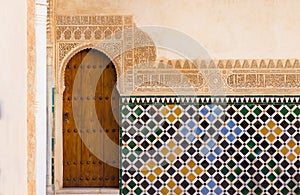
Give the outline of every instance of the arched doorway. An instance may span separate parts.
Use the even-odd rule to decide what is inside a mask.
[[[86,49],[74,55],[68,63],[65,70],[65,90],[63,94],[63,187],[119,187],[119,153],[111,145],[118,145],[119,141],[119,128],[118,124],[119,108],[119,94],[115,87],[117,77],[114,65],[106,55],[94,49]],[[94,81],[90,77],[98,78]]]

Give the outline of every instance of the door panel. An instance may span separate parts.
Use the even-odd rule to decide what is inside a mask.
[[[111,147],[111,143],[119,144],[119,133],[118,118],[115,119],[113,112],[116,112],[115,116],[118,117],[119,109],[119,96],[118,92],[114,87],[116,83],[116,71],[114,66],[107,56],[97,50],[89,49],[76,54],[69,62],[65,71],[65,89],[63,97],[63,187],[118,187],[119,175],[119,171],[118,167],[119,161],[119,154],[115,147]],[[82,105],[74,107],[74,103]],[[97,80],[89,79],[96,76]],[[98,121],[95,121],[95,116]]]

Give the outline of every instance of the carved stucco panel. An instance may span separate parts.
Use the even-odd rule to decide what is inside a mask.
[[[156,60],[156,48],[152,40],[146,33],[135,27],[132,16],[58,16],[56,23],[56,62],[57,66],[56,79],[60,93],[63,92],[63,86],[64,68],[73,55],[82,50],[88,48],[96,48],[104,53],[112,60],[116,67],[119,80],[118,85],[121,94],[126,95],[144,95],[156,93],[164,95],[178,93],[182,94],[187,93],[193,93],[198,95],[255,94],[282,94],[286,92],[296,94],[300,84],[300,65],[299,60],[295,59],[278,60],[268,59],[240,60],[182,60]]]
[[[131,16],[57,16],[56,27],[57,63],[57,83],[59,93],[62,93],[64,89],[64,70],[66,65],[73,55],[82,50],[88,48],[95,48],[104,53],[112,60],[116,67],[118,76],[119,77],[118,88],[121,94],[127,94],[132,92],[134,88],[133,83],[134,80],[133,75],[134,65],[142,63],[148,63],[156,60],[156,49],[153,42],[148,35],[144,33],[139,29],[135,27]]]

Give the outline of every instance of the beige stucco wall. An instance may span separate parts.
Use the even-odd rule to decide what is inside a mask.
[[[1,39],[0,50],[0,57],[1,61],[0,65],[1,69],[0,74],[0,156],[0,195],[27,195],[27,160],[27,125],[26,121],[27,113],[26,105],[27,99],[27,81],[26,77],[27,73],[27,48],[26,41],[27,37],[26,28],[27,22],[26,18],[27,2],[26,0],[0,0],[0,7],[1,28],[0,35]]]
[[[241,1],[233,0],[173,0],[113,0],[109,1],[105,0],[57,0],[56,5],[56,14],[61,15],[76,15],[129,14],[134,16],[134,20],[138,26],[151,25],[158,25],[173,28],[183,32],[197,40],[208,52],[213,59],[247,59],[252,58],[256,59],[265,58],[298,58],[300,55],[299,42],[300,44],[300,14],[299,10],[300,6],[300,1],[296,0],[245,0]],[[174,57],[161,51],[158,56],[160,58],[172,58]]]

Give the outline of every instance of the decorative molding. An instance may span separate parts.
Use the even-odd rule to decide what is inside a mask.
[[[118,15],[114,16],[56,16],[56,62],[57,66],[56,79],[59,93],[62,93],[64,89],[63,78],[65,66],[74,54],[86,48],[96,48],[107,55],[113,62],[116,67],[119,80],[118,87],[121,95],[164,94],[196,94],[200,95],[251,94],[282,94],[287,93],[298,94],[297,90],[300,85],[300,65],[299,60],[294,59],[278,60],[271,59],[221,60],[156,60],[156,48],[152,40],[147,34],[136,27],[131,16],[123,16]]]
[[[189,96],[155,96],[135,97],[125,96],[121,98],[121,104],[131,104],[129,103],[138,104],[154,104],[158,103],[165,104],[270,104],[274,105],[279,104],[279,105],[292,103],[296,104],[300,103],[300,96],[285,96],[287,97],[279,96],[244,96],[246,97],[240,96],[217,97]]]
[[[57,47],[56,60],[57,68],[58,72],[56,72],[56,86],[58,86],[58,92],[62,93],[64,89],[64,78],[63,80],[64,70],[66,65],[73,55],[82,50],[88,48],[95,48],[106,54],[113,62],[116,67],[117,73],[119,78],[123,77],[118,84],[118,88],[121,94],[127,94],[134,90],[133,81],[133,71],[135,64],[146,63],[156,60],[156,49],[153,42],[150,37],[139,29],[135,27],[131,16],[123,16],[118,15],[114,16],[56,16],[56,43]]]
[[[206,95],[212,95],[269,94],[299,94],[298,89],[300,86],[300,67],[299,60],[293,59],[282,60],[266,59],[261,60],[257,59],[253,60],[193,60],[161,60],[157,62],[146,65],[137,66],[135,70],[135,88],[134,95],[144,94],[151,95],[154,91],[159,95],[189,94]]]

